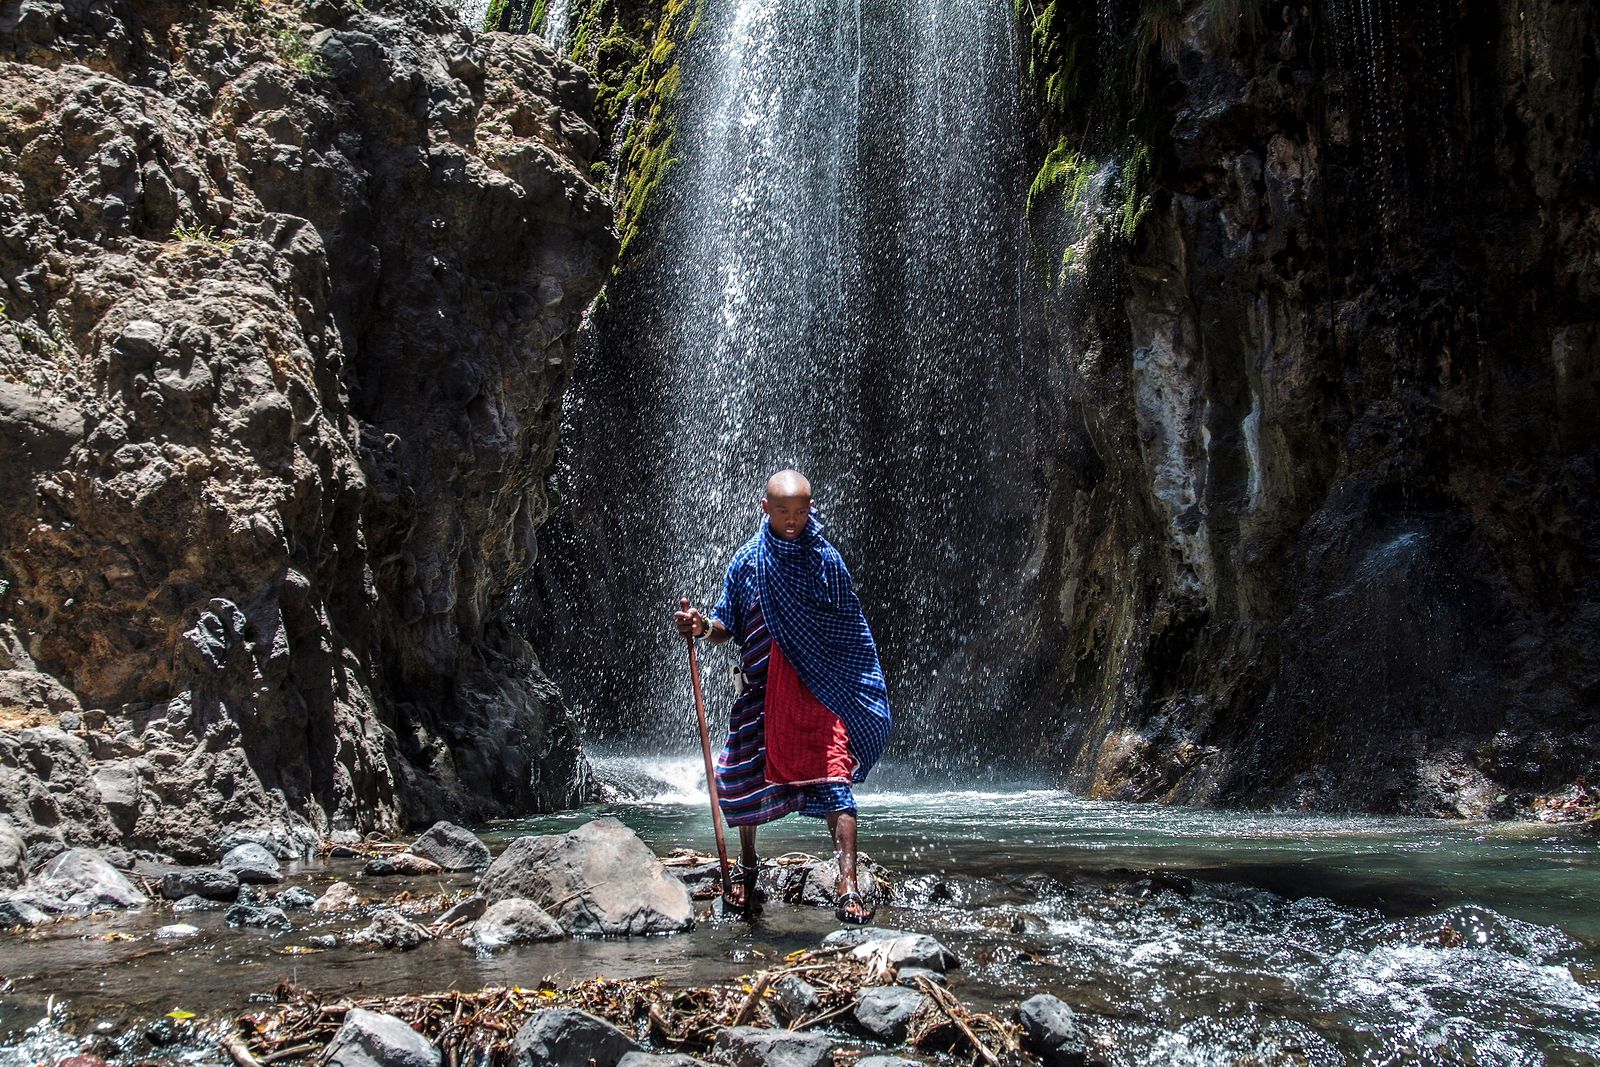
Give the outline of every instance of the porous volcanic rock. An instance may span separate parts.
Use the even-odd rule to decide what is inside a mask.
[[[479,35],[434,0],[220,6],[159,0],[27,4],[0,9],[0,483],[8,488],[0,523],[0,801],[25,840],[156,848],[188,863],[211,861],[223,827],[245,828],[305,851],[335,828],[369,831],[546,809],[579,800],[587,785],[574,722],[505,618],[503,600],[532,557],[575,329],[616,254],[609,204],[590,182],[592,83],[535,36]]]

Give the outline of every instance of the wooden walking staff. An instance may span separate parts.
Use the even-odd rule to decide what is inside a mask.
[[[701,682],[696,641],[692,634],[686,634],[693,692],[698,719],[699,730],[705,764],[713,823],[720,864],[721,879],[724,901],[731,895],[731,876],[717,784],[710,742],[708,722]],[[680,598],[680,605],[683,610],[689,610],[689,599]]]

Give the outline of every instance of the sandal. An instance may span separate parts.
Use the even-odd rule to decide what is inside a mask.
[[[748,867],[740,857],[736,862],[730,886],[730,892],[724,895],[725,903],[729,906],[741,909],[747,917],[760,911],[766,900],[767,894],[757,883],[760,870],[760,861],[759,856],[754,865]],[[734,899],[733,893],[739,893],[738,899]]]
[[[835,912],[836,919],[842,923],[858,925],[865,925],[871,922],[875,916],[875,909],[867,907],[860,893],[855,891],[851,891],[840,895]],[[858,913],[853,913],[849,910],[852,905],[863,910]]]

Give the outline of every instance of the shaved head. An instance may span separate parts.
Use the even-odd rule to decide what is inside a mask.
[[[784,469],[775,473],[768,479],[760,508],[770,521],[770,527],[775,535],[785,540],[795,540],[807,528],[811,506],[811,485],[804,475],[794,469]]]
[[[808,479],[799,471],[791,469],[783,469],[771,475],[766,483],[764,494],[767,499],[798,497],[810,498],[813,493]]]

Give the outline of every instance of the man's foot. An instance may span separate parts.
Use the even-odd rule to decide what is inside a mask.
[[[724,895],[725,906],[743,911],[748,915],[759,912],[766,899],[766,893],[757,883],[760,866],[760,861],[748,866],[740,859],[735,865],[731,874],[729,886]]]
[[[875,916],[875,909],[867,906],[860,893],[856,891],[841,893],[835,915],[840,922],[857,925],[864,925],[872,921]]]

